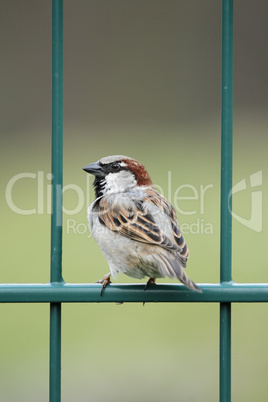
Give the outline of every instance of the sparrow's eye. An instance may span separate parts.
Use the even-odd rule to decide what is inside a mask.
[[[111,167],[112,171],[116,172],[120,170],[121,167],[119,163],[115,162],[111,164]]]

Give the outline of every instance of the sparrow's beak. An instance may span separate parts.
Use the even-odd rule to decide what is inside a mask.
[[[101,177],[105,177],[106,174],[103,169],[102,166],[99,165],[98,162],[94,162],[84,167],[83,170],[95,176]]]

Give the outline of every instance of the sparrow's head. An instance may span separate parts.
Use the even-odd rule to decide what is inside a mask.
[[[96,197],[99,197],[105,194],[119,192],[123,192],[129,189],[132,189],[137,186],[152,186],[152,181],[144,166],[137,161],[129,157],[120,155],[116,155],[114,156],[109,156],[101,159],[84,167],[83,170],[95,176],[94,184]]]

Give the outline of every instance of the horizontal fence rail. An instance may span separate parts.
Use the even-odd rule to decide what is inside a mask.
[[[153,285],[144,292],[144,285],[128,284],[113,284],[104,289],[102,296],[100,295],[101,285],[93,284],[77,284],[59,283],[37,284],[0,284],[0,302],[5,303],[47,303],[51,302],[64,303],[74,303],[85,302],[98,303],[103,302],[107,303],[118,302],[192,302],[236,302],[240,303],[263,302],[268,302],[268,284],[263,283],[245,284],[230,282],[231,283],[208,284],[198,284],[204,293],[194,292],[189,290],[182,285],[178,284],[159,284]]]

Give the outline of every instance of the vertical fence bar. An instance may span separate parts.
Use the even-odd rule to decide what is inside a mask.
[[[61,402],[61,303],[51,303],[50,306],[50,371],[49,402]]]
[[[63,142],[63,0],[52,0],[52,204],[51,227],[51,282],[62,282],[62,200]],[[61,398],[61,303],[50,303],[50,388],[49,392],[50,402],[60,402]]]
[[[231,303],[220,303],[220,402],[231,402]]]
[[[63,160],[63,0],[52,0],[52,204],[51,227],[51,282],[62,282],[62,268],[61,264],[62,260],[62,202]]]
[[[221,113],[222,117],[221,124],[221,235],[220,278],[221,282],[230,282],[232,279],[231,251],[232,253],[232,219],[231,215],[232,201],[231,193],[232,185],[232,138],[233,116],[233,0],[222,0],[222,109]],[[220,402],[231,402],[231,303],[220,303]]]

